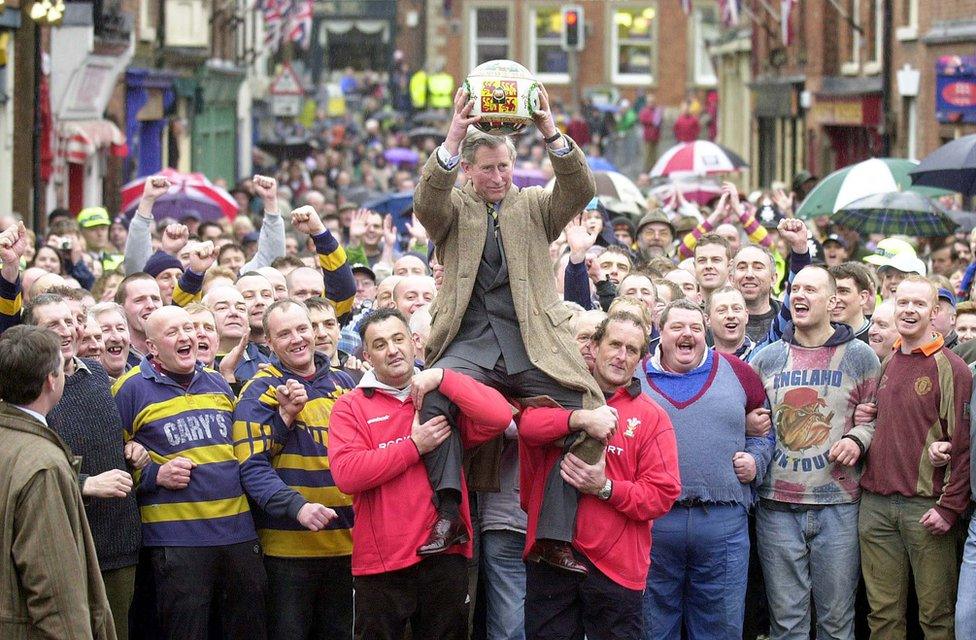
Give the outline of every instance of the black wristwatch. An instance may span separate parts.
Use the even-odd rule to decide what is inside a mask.
[[[561,132],[557,131],[556,133],[549,137],[544,138],[544,141],[547,145],[552,143],[559,139],[563,134]]]

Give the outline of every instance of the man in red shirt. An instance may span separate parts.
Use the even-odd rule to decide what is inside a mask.
[[[364,357],[372,366],[355,389],[338,398],[332,410],[328,440],[332,476],[339,491],[352,495],[356,524],[353,530],[352,573],[354,578],[356,637],[384,640],[401,638],[408,622],[414,638],[430,640],[464,640],[467,636],[467,561],[472,555],[470,511],[462,475],[460,511],[467,535],[438,555],[420,556],[416,551],[423,545],[438,518],[432,489],[422,457],[446,439],[452,429],[442,414],[420,424],[417,413],[425,394],[437,389],[457,407],[463,446],[474,447],[502,434],[512,421],[511,407],[497,391],[449,369],[414,370],[415,350],[405,318],[397,309],[381,309],[367,316],[360,325]]]
[[[692,113],[690,102],[686,100],[682,103],[680,113],[673,126],[674,137],[677,142],[692,142],[698,139],[701,131],[699,118]]]
[[[908,577],[913,574],[918,601],[918,618],[926,638],[953,638],[957,579],[956,536],[947,534],[970,504],[970,440],[969,403],[973,384],[972,375],[963,360],[944,347],[943,338],[930,327],[938,297],[936,286],[921,276],[910,275],[898,285],[894,295],[896,325],[899,335],[892,354],[884,361],[878,390],[875,434],[861,477],[862,494],[859,517],[859,535],[862,566],[871,612],[868,618],[872,638],[905,638]],[[932,442],[947,442],[948,453],[937,467],[933,465],[928,450]]]
[[[647,93],[646,102],[639,114],[639,120],[643,130],[643,139],[645,147],[644,172],[650,171],[657,159],[657,149],[661,134],[661,127],[663,119],[663,109],[656,102],[654,93]]]
[[[562,478],[580,492],[573,547],[578,560],[589,570],[585,575],[560,570],[527,555],[526,572],[525,629],[527,640],[586,637],[590,640],[643,638],[642,596],[650,561],[650,521],[669,511],[680,490],[675,434],[667,414],[644,394],[633,373],[647,349],[648,329],[638,317],[622,311],[603,321],[590,339],[594,359],[593,376],[606,396],[607,406],[591,411],[572,411],[556,408],[527,408],[519,420],[522,505],[528,515],[526,553],[533,549],[547,473],[559,462]],[[582,430],[608,444],[604,456],[591,466],[570,453],[562,459],[562,444],[569,433]],[[609,429],[602,429],[604,412],[617,414]]]

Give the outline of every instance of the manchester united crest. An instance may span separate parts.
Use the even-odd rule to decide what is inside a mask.
[[[923,396],[929,393],[932,389],[932,384],[931,379],[927,376],[919,376],[914,383],[914,390],[918,396]]]

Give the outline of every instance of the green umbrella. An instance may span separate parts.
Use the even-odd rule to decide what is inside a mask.
[[[935,197],[952,193],[943,189],[913,185],[909,174],[919,163],[910,160],[895,158],[873,158],[835,171],[819,182],[800,205],[796,212],[796,217],[809,219],[824,215],[830,215],[843,208],[851,202],[870,195],[899,191],[910,191],[929,197]]]

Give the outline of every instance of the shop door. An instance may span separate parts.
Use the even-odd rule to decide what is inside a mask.
[[[193,171],[203,173],[212,181],[222,177],[231,187],[237,182],[236,159],[236,113],[233,105],[227,106],[208,104],[202,111],[194,116],[192,141]]]

